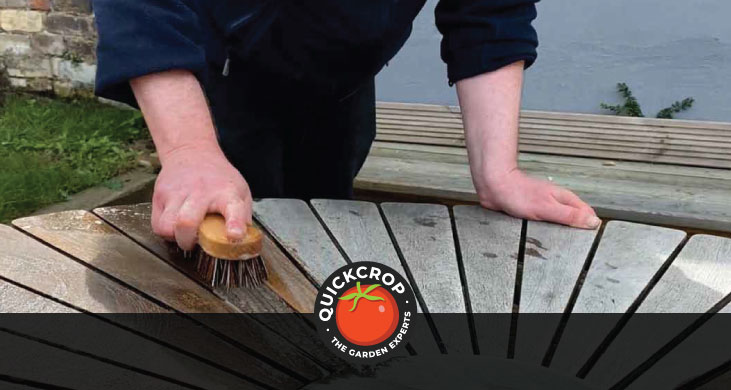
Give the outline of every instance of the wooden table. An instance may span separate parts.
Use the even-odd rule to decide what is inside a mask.
[[[0,326],[0,346],[25,344],[31,368],[16,364],[18,359],[0,359],[0,385],[34,378],[33,356],[53,354],[70,370],[87,370],[77,376],[47,374],[54,385],[76,388],[95,388],[96,379],[112,383],[121,371],[138,376],[152,388],[254,388],[296,388],[342,371],[347,365],[329,353],[305,318],[293,314],[285,320],[256,317],[236,328],[191,313],[308,313],[312,311],[318,286],[333,271],[349,262],[380,261],[408,276],[418,297],[420,311],[431,313],[435,329],[412,335],[411,346],[417,357],[444,354],[509,361],[596,388],[672,388],[687,383],[709,389],[727,389],[731,375],[731,337],[720,337],[724,316],[709,313],[731,313],[731,239],[706,235],[687,236],[684,231],[619,221],[608,222],[598,231],[579,230],[546,223],[523,221],[476,207],[405,203],[375,203],[353,201],[265,199],[254,203],[255,220],[266,232],[263,255],[271,276],[265,286],[257,289],[211,290],[201,283],[190,263],[150,231],[150,204],[65,212],[15,220],[12,227],[0,225],[0,312],[33,313],[81,312],[100,320],[95,325],[105,341],[92,343],[30,326],[17,329]],[[131,317],[102,316],[98,313],[178,313],[175,333],[140,328]],[[641,317],[632,313],[694,313],[652,332],[644,332]],[[439,313],[464,313],[459,331],[440,329]],[[618,313],[593,328],[581,327],[581,313]],[[134,354],[119,354],[115,334],[133,336]],[[516,313],[555,313],[534,322]],[[169,359],[188,367],[184,375],[170,368]],[[688,352],[700,345],[714,346],[701,354]],[[136,355],[158,356],[143,366]]]

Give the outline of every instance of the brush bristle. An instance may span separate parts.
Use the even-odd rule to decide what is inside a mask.
[[[227,260],[214,257],[209,255],[199,247],[191,251],[184,251],[176,245],[173,245],[182,256],[188,260],[195,259],[196,263],[196,270],[206,283],[213,287],[224,287],[227,289],[241,287],[251,288],[260,286],[267,279],[268,275],[263,259],[259,256],[245,260]]]
[[[260,286],[263,281],[267,279],[267,271],[263,261],[260,256],[245,260],[226,260],[210,256],[200,249],[197,258],[196,268],[199,273],[207,283],[214,287],[222,286],[228,288],[245,287],[250,288]]]

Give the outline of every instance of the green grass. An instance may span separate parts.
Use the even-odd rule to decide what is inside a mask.
[[[55,100],[34,96],[8,95],[0,112],[0,222],[4,223],[48,205],[68,199],[72,195],[84,189],[103,183],[135,166],[137,152],[133,146],[134,141],[149,137],[139,112],[105,105],[92,100]]]

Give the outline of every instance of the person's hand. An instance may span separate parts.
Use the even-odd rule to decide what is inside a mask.
[[[594,210],[574,193],[566,189],[559,187],[548,181],[533,178],[515,168],[505,173],[493,176],[488,179],[483,174],[475,181],[475,185],[481,205],[486,208],[498,211],[502,211],[514,217],[534,220],[552,222],[587,229],[597,229],[601,223]]]
[[[199,226],[207,213],[219,213],[225,217],[228,237],[233,240],[243,238],[247,225],[251,224],[252,197],[248,185],[238,170],[231,165],[220,150],[200,150],[182,149],[169,152],[162,163],[162,169],[156,181],[152,204],[152,228],[156,234],[168,240],[177,242],[182,250],[191,250],[196,245]]]

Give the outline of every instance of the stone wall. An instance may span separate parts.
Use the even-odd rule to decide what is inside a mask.
[[[0,70],[11,88],[30,91],[53,93],[60,96],[81,95],[88,95],[92,94],[96,68],[96,55],[95,51],[96,31],[93,19],[91,0],[0,0]]]

